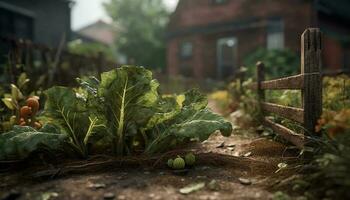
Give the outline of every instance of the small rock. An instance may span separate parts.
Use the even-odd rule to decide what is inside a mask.
[[[118,198],[118,200],[125,200],[126,198],[127,197],[123,195],[119,195]]]
[[[234,151],[236,149],[233,147],[228,147],[227,149],[230,151]]]
[[[104,199],[109,199],[107,200],[114,199],[115,198],[115,194],[110,192],[104,194]]]
[[[159,175],[165,175],[165,172],[159,172]]]
[[[223,148],[225,146],[225,142],[220,143],[217,147],[216,145],[216,148]]]
[[[238,179],[241,184],[246,185],[250,185],[253,183],[248,179],[244,178],[240,178]]]
[[[149,171],[145,171],[144,173],[145,175],[149,175],[151,173]]]
[[[88,186],[88,188],[92,188],[97,189],[105,188],[107,186],[105,184],[101,183],[90,183]]]
[[[209,189],[215,191],[215,190],[219,190],[219,185],[217,181],[215,180],[211,180],[213,181],[209,182],[208,187]]]

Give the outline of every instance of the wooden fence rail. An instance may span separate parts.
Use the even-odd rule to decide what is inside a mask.
[[[113,67],[117,67],[117,63],[106,59],[104,55],[100,53],[95,57],[86,56],[72,53],[60,47],[56,49],[43,45],[33,43],[28,40],[0,37],[0,42],[1,64],[7,63],[6,66],[6,70],[0,73],[3,73],[9,82],[15,82],[16,78],[21,72],[25,72],[33,79],[38,79],[44,75],[48,76],[46,77],[43,84],[47,86],[54,84],[60,84],[67,85],[71,84],[75,77],[82,75],[90,75],[95,74]]]
[[[291,142],[299,148],[303,148],[305,141],[305,133],[310,134],[315,133],[315,128],[318,119],[321,115],[322,109],[322,89],[321,58],[321,33],[319,29],[314,28],[310,28],[305,30],[301,37],[301,74],[278,79],[265,81],[265,65],[261,62],[257,62],[257,82],[251,87],[257,89],[258,96],[258,100],[262,113],[262,121],[263,125],[269,127],[287,140]],[[301,90],[302,94],[302,107],[298,108],[279,105],[265,102],[265,90],[286,90],[284,89],[297,90]],[[301,124],[304,130],[303,133],[297,133],[283,126],[272,121],[264,116],[268,113],[273,113],[293,121]]]

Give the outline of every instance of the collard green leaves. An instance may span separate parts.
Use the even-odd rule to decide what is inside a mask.
[[[216,114],[205,108],[207,104],[205,96],[200,94],[197,90],[192,90],[180,96],[184,98],[180,109],[170,118],[164,115],[166,119],[157,124],[150,131],[153,138],[151,143],[146,148],[145,153],[152,154],[168,150],[177,145],[183,144],[192,140],[205,141],[213,133],[218,130],[225,136],[229,136],[232,131],[231,123],[227,122],[224,118]]]
[[[101,74],[101,81],[92,77],[79,79],[80,88],[53,87],[45,92],[46,98],[45,109],[40,119],[51,128],[46,127],[39,132],[32,129],[17,127],[11,132],[4,134],[0,137],[2,144],[0,144],[0,160],[6,158],[24,158],[44,143],[55,151],[62,140],[82,157],[86,157],[90,154],[95,152],[108,154],[112,152],[120,156],[134,153],[157,154],[191,141],[203,141],[216,131],[220,131],[225,136],[230,135],[232,129],[231,124],[222,117],[213,113],[206,108],[207,104],[206,96],[201,94],[198,90],[192,90],[180,95],[161,96],[158,92],[159,83],[153,78],[151,72],[142,67],[125,66]]]
[[[141,67],[137,67],[123,66],[125,67],[101,74],[101,83],[98,89],[98,96],[104,99],[104,105],[100,105],[104,107],[105,118],[108,119],[106,123],[110,133],[114,136],[116,148],[116,152],[119,156],[124,154],[126,137],[131,136],[135,136],[137,133],[137,128],[145,126],[150,118],[152,117],[153,113],[152,109],[158,100],[158,94],[157,90],[158,86],[158,82],[152,79],[152,72]]]
[[[39,131],[38,131],[31,127],[14,126],[13,130],[9,132],[0,135],[0,160],[14,160],[26,158],[31,152],[37,151],[43,148],[49,149],[53,151],[60,149],[67,138],[64,134],[59,134],[56,129],[51,127],[45,126]]]

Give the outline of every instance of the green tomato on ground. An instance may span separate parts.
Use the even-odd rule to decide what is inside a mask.
[[[173,166],[173,164],[174,160],[172,159],[168,159],[167,164],[171,169]]]
[[[193,166],[195,163],[196,159],[194,154],[192,153],[188,153],[187,155],[186,153],[185,159],[186,165]]]
[[[176,170],[183,169],[185,168],[185,160],[183,158],[180,157],[176,158],[173,162],[173,169],[178,169]]]

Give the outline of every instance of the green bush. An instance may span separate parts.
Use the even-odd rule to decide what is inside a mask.
[[[266,78],[276,78],[293,75],[297,74],[300,70],[300,60],[298,55],[292,51],[287,49],[283,50],[269,50],[261,48],[245,57],[243,62],[245,66],[247,66],[248,70],[247,72],[249,77],[256,77],[256,61],[262,61],[265,65],[265,70]]]

